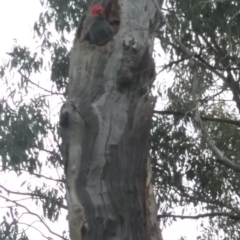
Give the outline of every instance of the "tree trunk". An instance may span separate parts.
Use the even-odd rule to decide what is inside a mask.
[[[157,210],[151,183],[150,164],[148,160],[149,150],[149,136],[155,99],[148,95],[155,76],[155,66],[152,56],[154,37],[154,27],[156,23],[156,8],[152,0],[105,0],[102,4],[107,10],[108,21],[114,26],[116,33],[113,40],[102,46],[94,46],[83,40],[88,28],[88,16],[84,18],[78,31],[77,35],[80,39],[75,40],[71,55],[69,75],[69,83],[66,103],[62,107],[60,119],[63,157],[66,167],[66,180],[68,211],[68,217],[71,240],[111,240],[115,239],[134,240],[150,240],[162,239],[157,220]]]

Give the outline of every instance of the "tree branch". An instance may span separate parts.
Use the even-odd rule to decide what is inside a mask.
[[[200,116],[201,120],[205,121],[209,121],[223,123],[232,124],[238,127],[240,127],[240,121],[236,120],[226,119],[218,118],[214,118],[206,116]],[[193,117],[193,114],[190,112],[184,112],[168,110],[160,111],[156,111],[155,109],[154,113],[156,114],[167,115],[173,115],[181,117]]]
[[[48,197],[41,194],[30,193],[18,192],[12,191],[7,189],[1,185],[0,184],[0,188],[1,188],[7,192],[7,193],[12,194],[19,195],[28,196],[35,197],[41,199],[41,198],[47,200],[48,198]],[[56,201],[56,205],[57,205],[62,208],[67,209],[67,206],[63,204],[61,204]]]
[[[40,86],[32,81],[26,76],[20,71],[22,70],[20,70],[18,71],[21,76],[27,81],[31,83],[33,85],[39,88],[40,89],[52,94],[53,95],[63,95],[63,94],[55,92],[53,92]]]
[[[62,179],[54,179],[50,177],[45,176],[41,174],[35,173],[28,173],[30,172],[24,169],[20,169],[20,170],[29,174],[35,176],[39,178],[44,178],[48,180],[55,181],[59,183],[65,183],[65,180],[64,179],[60,180]]]
[[[164,218],[168,217],[184,219],[197,219],[207,217],[211,217],[211,218],[219,216],[228,217],[235,220],[239,220],[240,219],[240,215],[233,214],[229,213],[219,212],[214,212],[212,213],[200,214],[192,216],[188,215],[179,215],[165,214],[161,214],[157,216],[160,221],[160,218]]]
[[[40,230],[33,226],[33,224],[36,222],[40,222],[38,221],[34,221],[33,223],[29,224],[21,222],[18,221],[18,224],[25,225],[27,226],[27,229],[24,229],[23,232],[25,232],[25,234],[28,228],[32,228],[39,232],[42,236],[43,237],[47,239],[48,240],[52,239],[51,238],[44,235]]]
[[[190,50],[186,47],[184,45],[180,40],[175,37],[172,27],[171,27],[166,18],[162,12],[161,9],[158,4],[156,0],[153,0],[153,1],[157,8],[157,10],[159,13],[161,17],[165,23],[170,32],[172,37],[175,43],[176,42],[178,44],[181,49],[188,57],[192,57],[193,55]]]
[[[39,215],[31,211],[25,206],[19,203],[18,203],[15,201],[0,195],[0,199],[1,198],[9,202],[11,202],[15,204],[16,206],[21,207],[26,210],[29,214],[38,218],[41,223],[45,226],[50,233],[60,238],[65,240],[65,238],[58,234],[52,231],[50,228],[43,220]]]
[[[228,85],[232,92],[234,101],[235,101],[239,112],[240,114],[240,102],[239,91],[240,93],[239,85],[234,79],[232,74],[230,70],[228,70],[227,73],[227,77],[225,83],[226,81]]]
[[[203,135],[209,147],[212,151],[217,157],[219,162],[223,162],[221,163],[235,171],[240,173],[240,165],[233,162],[231,160],[224,156],[224,155],[218,147],[217,149],[217,147],[211,139],[205,127],[202,123],[200,118],[199,113],[196,112],[195,119],[196,122],[199,127],[200,128]]]
[[[210,69],[221,70],[221,71],[234,70],[240,70],[240,67],[232,67],[234,68],[228,67],[217,67],[213,66],[205,61],[199,54],[195,54],[194,57],[201,61],[203,63]]]

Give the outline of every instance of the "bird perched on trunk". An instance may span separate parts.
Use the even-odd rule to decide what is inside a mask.
[[[93,21],[89,29],[87,41],[88,39],[91,44],[99,45],[103,45],[105,44],[110,40],[112,40],[113,36],[113,29],[109,23],[107,21],[104,14],[104,8],[101,6],[97,5],[93,5],[91,9],[91,16],[93,19]]]

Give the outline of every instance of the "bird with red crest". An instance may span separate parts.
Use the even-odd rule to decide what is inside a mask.
[[[103,45],[107,43],[110,39],[111,41],[113,37],[113,30],[111,26],[108,22],[105,17],[104,9],[102,6],[98,5],[94,5],[91,7],[91,11],[92,23],[90,26],[88,34],[88,39],[91,44],[99,45]]]

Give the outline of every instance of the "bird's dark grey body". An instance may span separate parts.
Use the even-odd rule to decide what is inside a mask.
[[[103,14],[102,13],[97,16],[97,17],[93,19],[93,22],[90,27],[89,32],[89,40],[91,44],[99,45],[103,45],[104,44],[113,38],[113,30],[111,26],[106,20]]]

